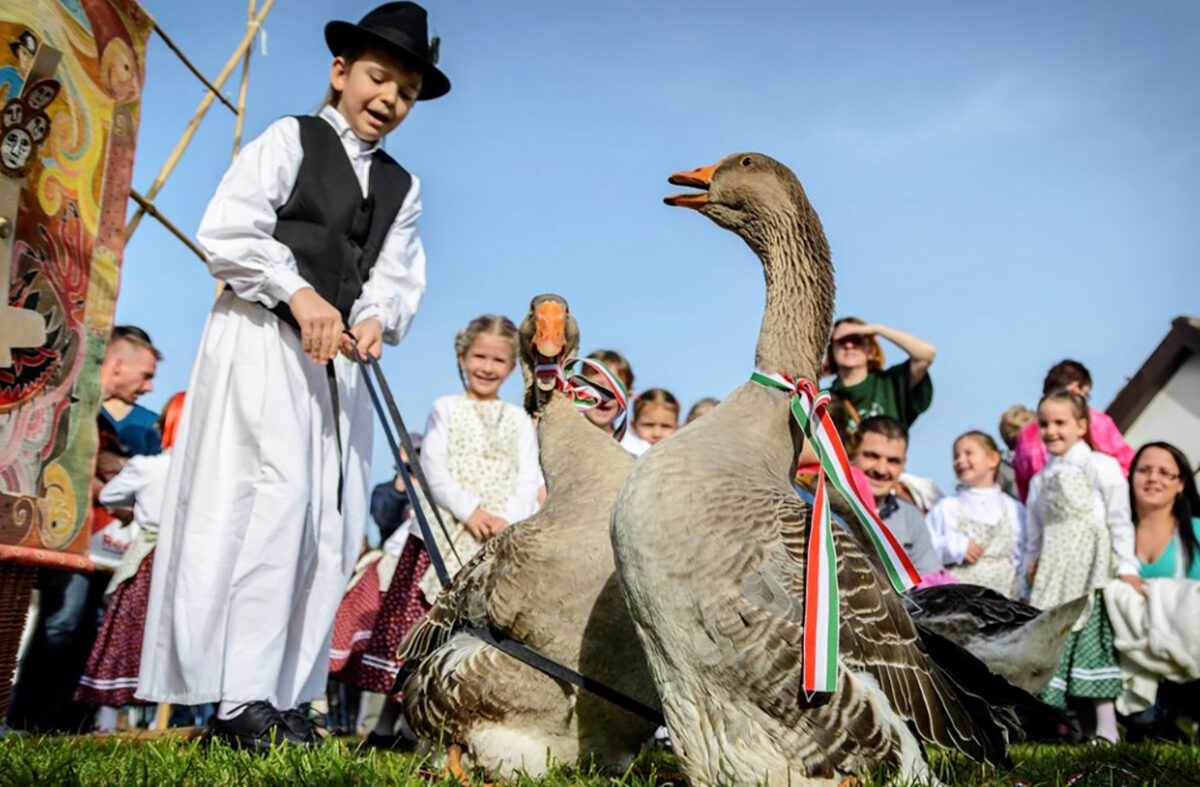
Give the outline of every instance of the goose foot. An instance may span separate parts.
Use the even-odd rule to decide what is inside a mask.
[[[839,787],[861,787],[862,782],[855,776],[845,776],[839,784]]]
[[[457,744],[451,744],[447,749],[447,760],[439,776],[440,779],[452,779],[458,782],[463,787],[472,787],[470,776],[463,766],[462,761],[462,747]],[[485,782],[478,787],[497,787],[497,785]]]

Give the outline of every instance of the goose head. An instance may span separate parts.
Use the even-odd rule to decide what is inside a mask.
[[[579,343],[579,331],[566,300],[557,294],[541,294],[532,299],[529,310],[520,327],[520,359],[526,386],[525,406],[527,411],[532,415],[543,406],[557,386],[555,376],[535,373],[538,366],[547,364],[560,365],[576,354]]]
[[[779,239],[779,231],[794,227],[807,228],[818,219],[798,179],[789,168],[772,158],[760,153],[747,152],[729,155],[714,165],[671,175],[668,181],[674,185],[696,188],[701,191],[668,196],[663,200],[669,205],[695,209],[722,227],[741,235],[757,250],[762,246]]]

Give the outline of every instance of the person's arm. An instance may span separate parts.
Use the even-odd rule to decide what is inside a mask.
[[[876,334],[887,339],[902,349],[910,357],[910,383],[914,385],[922,380],[926,375],[936,356],[936,348],[931,344],[917,336],[880,324],[875,323],[870,326]]]
[[[1010,515],[1014,530],[1013,537],[1014,541],[1012,554],[1010,556],[1010,562],[1019,573],[1027,543],[1028,515],[1026,507],[1014,499],[1005,501],[1010,507]]]
[[[927,515],[925,520],[934,546],[938,552],[943,565],[957,565],[965,562],[967,549],[970,539],[960,532],[955,521],[957,508],[953,500],[947,499],[936,504]]]
[[[1043,478],[1039,474],[1031,481],[1027,505],[1025,540],[1020,567],[1022,574],[1027,576],[1040,555],[1042,545],[1043,527],[1037,512],[1037,502]]]
[[[358,334],[365,321],[371,319],[378,321],[378,337],[372,335],[374,347],[363,347],[365,337],[360,336],[360,352],[372,351],[378,357],[379,341],[394,345],[404,337],[416,312],[426,286],[426,263],[423,245],[417,230],[417,223],[422,211],[419,180],[413,175],[411,187],[385,239],[378,258],[371,271],[359,297],[351,308],[350,317],[351,330]]]
[[[542,483],[539,470],[537,438],[532,422],[522,411],[518,416],[518,473],[513,493],[501,508],[497,514],[511,524],[526,518],[536,512],[538,505],[538,491]]]
[[[118,473],[107,482],[100,490],[97,496],[97,502],[108,508],[132,506],[138,493],[145,488],[149,478],[138,455],[129,459]]]
[[[452,397],[436,400],[430,413],[422,443],[420,462],[430,486],[430,491],[434,498],[434,503],[448,510],[460,522],[466,523],[480,505],[479,498],[461,486],[450,473],[448,467],[448,445],[449,409]]]
[[[287,117],[272,123],[261,135],[244,146],[220,182],[202,217],[196,238],[208,257],[208,266],[212,275],[228,284],[239,297],[261,303],[269,308],[288,302],[296,292],[311,285],[299,274],[294,256],[288,247],[274,238],[278,210],[289,197],[295,185],[303,155],[297,118]]]
[[[1119,466],[1115,460],[1094,468],[1093,481],[1101,493],[1105,510],[1105,520],[1111,532],[1112,542],[1112,549],[1117,561],[1117,575],[1122,578],[1131,577],[1139,578],[1139,583],[1130,583],[1140,587],[1140,566],[1135,549],[1135,533],[1130,510],[1128,484],[1120,473]]]

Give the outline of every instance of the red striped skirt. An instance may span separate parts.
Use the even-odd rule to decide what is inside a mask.
[[[134,698],[139,673],[145,620],[150,592],[154,555],[152,551],[141,563],[133,577],[119,586],[111,598],[96,640],[74,695],[75,702],[99,705],[118,706],[144,702]]]
[[[418,584],[431,563],[423,544],[419,539],[410,536],[399,558],[387,592],[381,592],[377,561],[366,568],[361,578],[344,596],[335,621],[330,661],[330,676],[363,689],[386,694],[390,692],[400,665],[396,657],[397,648],[407,632],[430,608]]]

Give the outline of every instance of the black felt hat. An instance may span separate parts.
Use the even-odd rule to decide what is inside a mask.
[[[325,28],[325,38],[332,53],[336,56],[359,44],[374,45],[398,51],[406,61],[421,71],[424,78],[418,100],[429,100],[445,95],[450,89],[450,81],[436,66],[438,58],[438,40],[429,41],[426,10],[415,2],[390,2],[382,5],[369,12],[356,24],[343,21],[330,21]]]

